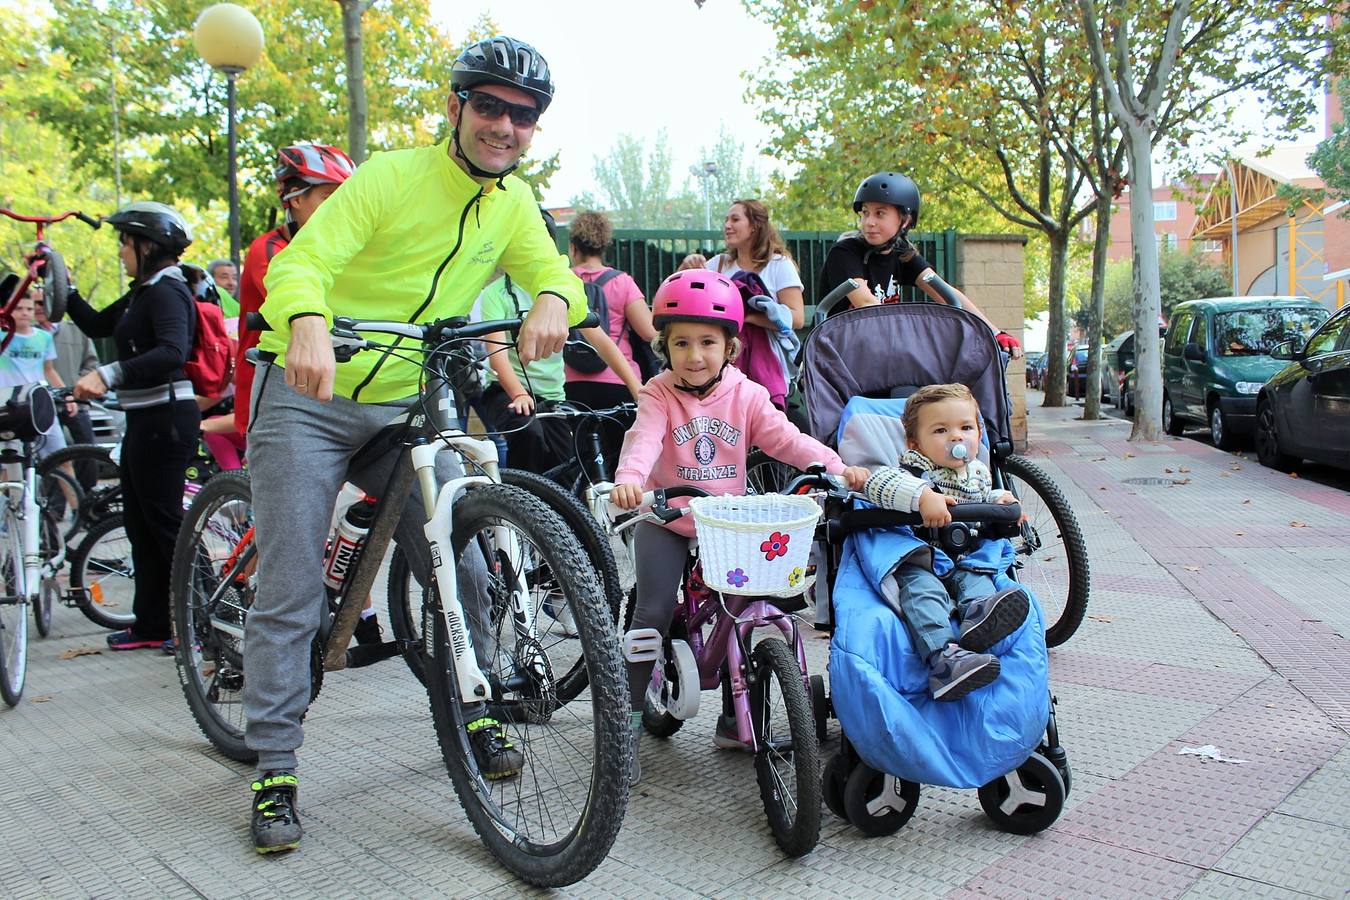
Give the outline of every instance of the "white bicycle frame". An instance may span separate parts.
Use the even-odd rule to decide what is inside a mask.
[[[40,511],[37,501],[37,470],[31,446],[17,478],[10,478],[19,463],[8,463],[4,465],[6,480],[0,483],[0,490],[5,493],[8,507],[20,522],[20,542],[23,558],[22,567],[16,567],[16,595],[22,604],[29,604],[36,599],[44,579],[53,577],[64,563],[65,547],[62,541],[56,555],[50,560],[44,561],[41,556]],[[17,492],[20,498],[17,504],[13,501]]]

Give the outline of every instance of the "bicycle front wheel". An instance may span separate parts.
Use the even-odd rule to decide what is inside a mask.
[[[11,707],[16,706],[21,698],[26,676],[28,632],[28,606],[24,593],[23,552],[21,538],[21,523],[10,509],[6,508],[2,520],[4,532],[0,536],[0,632],[0,697]]]
[[[118,513],[95,523],[79,546],[70,557],[70,588],[79,608],[90,620],[104,628],[120,630],[132,627],[135,620],[133,605],[135,586],[131,544],[123,526],[122,515]]]
[[[487,634],[472,634],[491,691],[487,713],[502,722],[507,737],[524,758],[521,772],[511,777],[490,780],[480,770],[466,733],[467,716],[454,675],[451,640],[437,590],[428,574],[422,614],[424,665],[433,718],[444,760],[461,803],[485,845],[511,872],[534,884],[553,888],[582,880],[604,860],[619,830],[627,804],[631,742],[622,662],[613,622],[597,579],[580,546],[557,515],[525,491],[503,484],[471,488],[456,504],[451,542],[462,585],[486,569]],[[576,639],[545,644],[531,626],[532,616],[552,597],[561,597],[569,606],[577,633]],[[586,674],[585,684],[571,703],[560,700],[556,673],[569,672],[579,662]],[[465,597],[466,608],[477,602]]]
[[[1090,593],[1090,571],[1087,547],[1079,524],[1067,498],[1045,470],[1024,456],[1010,456],[1003,463],[1007,486],[1017,497],[1028,518],[1013,541],[1015,578],[1035,594],[1044,614],[1047,646],[1052,647],[1065,643],[1078,629],[1085,615]]]
[[[240,762],[254,762],[257,754],[244,744],[245,718],[242,699],[244,679],[244,628],[256,585],[256,550],[252,541],[251,487],[247,478],[237,473],[222,473],[211,480],[199,491],[185,516],[176,541],[170,579],[176,663],[185,700],[205,737],[224,755]]]
[[[801,856],[813,850],[819,838],[822,796],[820,754],[812,709],[795,656],[784,641],[770,637],[755,645],[751,655],[752,676],[750,694],[752,722],[759,747],[755,756],[755,769],[762,800],[773,836],[783,851],[790,857]]]

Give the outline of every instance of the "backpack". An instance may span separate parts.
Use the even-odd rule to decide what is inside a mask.
[[[223,395],[233,380],[235,360],[235,346],[227,330],[223,311],[219,304],[210,300],[215,294],[213,285],[200,298],[194,290],[193,302],[196,313],[195,331],[191,349],[184,365],[184,370],[197,395],[214,398]]]
[[[595,349],[582,335],[579,328],[572,328],[569,333],[563,352],[564,361],[566,365],[583,374],[590,375],[598,374],[606,369],[607,365]],[[609,269],[593,281],[583,281],[587,301],[588,309],[597,315],[600,321],[600,326],[608,333],[609,324],[608,306],[603,290],[604,285],[622,272],[616,269]]]

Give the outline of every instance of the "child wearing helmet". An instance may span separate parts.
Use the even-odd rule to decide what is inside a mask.
[[[846,281],[851,281],[855,287],[846,295],[848,303],[841,303],[826,312],[833,314],[850,308],[901,301],[901,288],[915,286],[934,302],[948,304],[953,294],[960,306],[981,318],[997,335],[1000,346],[1016,358],[1020,353],[1020,342],[1000,330],[963,292],[943,282],[929,263],[907,239],[910,229],[918,225],[921,211],[921,197],[917,184],[907,176],[896,172],[878,172],[863,180],[855,193],[852,209],[859,217],[859,230],[842,235],[828,253],[820,275],[820,296],[824,297]]]
[[[732,365],[744,316],[740,291],[726,276],[705,270],[684,270],[668,277],[653,298],[653,322],[659,333],[653,345],[668,368],[642,387],[636,421],[625,438],[610,499],[618,508],[636,509],[645,490],[690,483],[716,494],[745,492],[745,463],[751,444],[786,463],[801,468],[822,462],[830,473],[842,475],[852,489],[861,488],[868,476],[867,469],[846,466],[835,452],[800,431],[771,403],[767,390]],[[695,526],[686,516],[669,525],[639,524],[635,536],[636,603],[631,629],[655,628],[664,635],[672,620],[679,582]],[[641,711],[653,664],[629,663],[628,674],[634,734],[641,728]],[[735,723],[718,719],[719,746],[735,745]],[[631,780],[636,783],[639,771],[635,754]]]

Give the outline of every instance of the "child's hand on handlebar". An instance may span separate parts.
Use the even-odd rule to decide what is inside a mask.
[[[1017,497],[1010,492],[1004,492],[995,502],[996,504],[1005,505],[1015,504],[1019,502]],[[1024,509],[1018,521],[1019,525],[1027,522],[1030,518]]]
[[[939,493],[929,487],[925,487],[920,495],[919,504],[919,510],[924,526],[934,528],[942,527],[948,525],[952,520],[948,507],[957,505],[958,501],[955,497]]]
[[[641,502],[643,494],[642,486],[635,483],[615,484],[609,495],[609,501],[620,509],[629,510],[637,508]]]
[[[862,490],[871,473],[866,467],[856,466],[849,466],[842,471],[841,476],[848,486],[850,490],[857,491]]]
[[[518,416],[527,416],[533,413],[535,406],[534,398],[528,392],[522,392],[510,400],[509,409]]]

